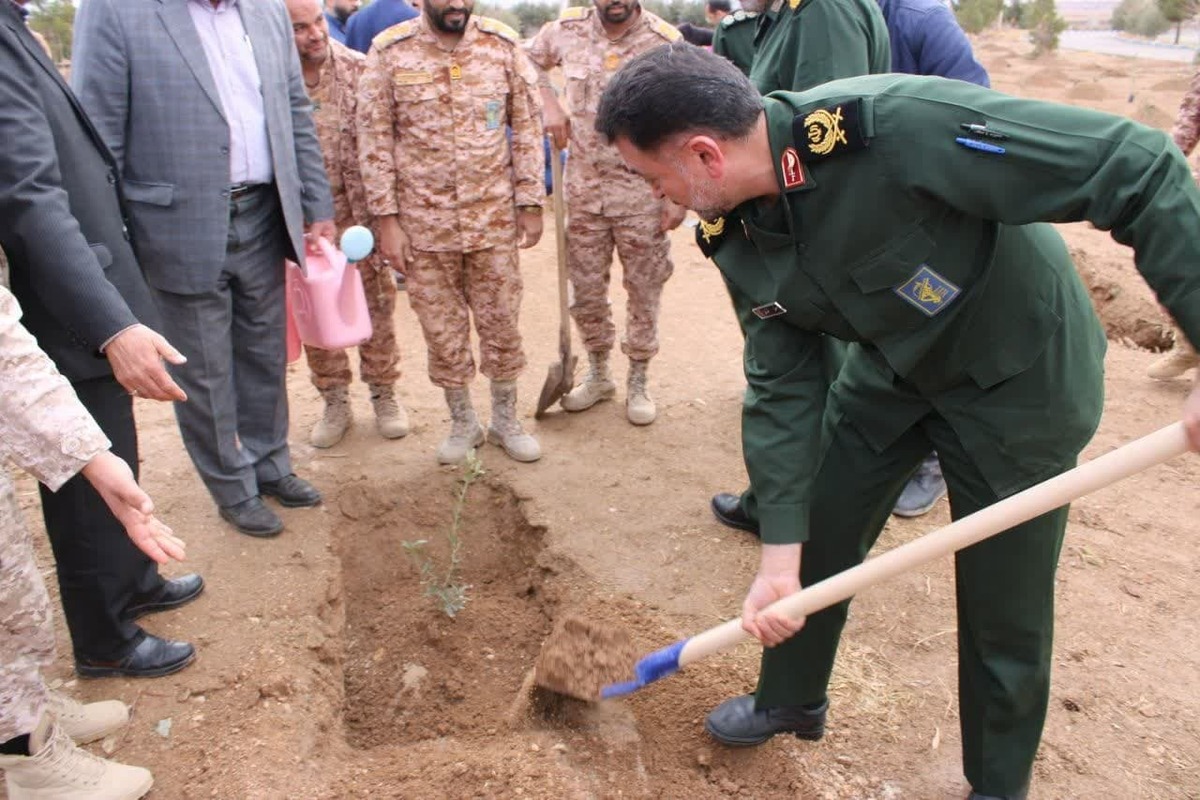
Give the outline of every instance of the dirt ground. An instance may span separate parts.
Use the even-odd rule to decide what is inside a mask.
[[[863,593],[855,603],[833,687],[829,734],[817,745],[782,736],[760,748],[736,753],[713,746],[701,729],[702,716],[716,703],[753,687],[758,653],[749,645],[706,661],[623,700],[530,714],[522,704],[521,686],[553,622],[568,613],[624,628],[644,653],[735,615],[756,564],[756,542],[713,521],[707,506],[712,493],[743,487],[738,418],[742,379],[738,330],[715,269],[703,260],[684,229],[672,237],[676,270],[663,302],[661,354],[651,367],[661,417],[647,429],[629,426],[618,403],[532,422],[533,405],[556,348],[555,247],[550,232],[523,260],[527,291],[522,322],[530,365],[520,382],[522,412],[546,452],[540,463],[519,466],[488,445],[479,453],[488,474],[470,487],[461,528],[461,576],[469,602],[453,621],[424,594],[405,542],[421,541],[441,569],[459,471],[436,466],[433,455],[448,415],[426,376],[419,330],[405,302],[397,312],[406,369],[399,388],[415,425],[408,439],[387,443],[375,436],[365,389],[355,385],[356,428],[329,452],[309,448],[306,437],[321,408],[303,365],[291,367],[293,451],[297,470],[324,490],[325,504],[316,510],[283,510],[287,532],[267,542],[240,536],[220,521],[183,451],[169,408],[139,402],[144,479],[164,516],[189,542],[189,561],[171,571],[200,570],[209,588],[196,604],[145,621],[149,631],[197,643],[198,663],[164,680],[74,680],[64,626],[60,625],[60,660],[48,678],[87,699],[118,697],[135,706],[130,727],[94,749],[154,770],[157,798],[718,798],[957,798],[965,795],[957,725],[953,581],[948,560]],[[1075,504],[1061,564],[1054,686],[1032,797],[1200,798],[1200,633],[1199,458],[1182,457]],[[1123,247],[1085,225],[1063,226],[1110,331],[1107,413],[1087,458],[1176,420],[1189,382],[1149,382],[1143,372],[1166,341],[1162,317]],[[1168,128],[1191,69],[1187,65],[1070,53],[1030,62],[1020,33],[992,33],[976,45],[999,90],[1093,106]],[[945,501],[924,519],[891,522],[881,547],[895,546],[949,521]],[[33,524],[38,524],[34,486],[27,478],[20,487]],[[477,405],[483,405],[487,385],[476,382]]]

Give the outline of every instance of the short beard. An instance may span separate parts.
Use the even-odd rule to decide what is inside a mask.
[[[767,4],[767,0],[744,0],[741,4],[743,10],[752,13],[761,13],[765,8]]]
[[[633,0],[628,4],[626,13],[621,18],[617,19],[610,16],[610,9],[606,7],[602,15],[605,21],[614,24],[620,24],[626,22],[636,14],[640,9],[640,2]]]
[[[444,17],[445,11],[439,13],[430,8],[427,11],[430,21],[437,30],[447,33],[460,33],[464,31],[472,14],[470,10],[463,10],[464,15],[462,24],[452,27],[446,23]]]

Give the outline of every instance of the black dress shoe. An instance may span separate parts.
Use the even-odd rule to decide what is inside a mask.
[[[711,507],[714,515],[718,521],[727,526],[736,529],[749,532],[757,536],[759,535],[759,526],[757,521],[751,519],[742,508],[740,496],[732,493],[718,493],[711,499]]]
[[[813,709],[800,706],[789,706],[770,709],[755,710],[755,695],[744,695],[726,701],[710,712],[705,721],[705,729],[719,742],[728,746],[739,747],[752,746],[764,743],[778,733],[791,733],[798,738],[815,741],[823,737],[828,701]]]
[[[257,496],[232,506],[219,508],[220,516],[244,534],[257,537],[271,537],[280,533],[283,529],[284,525],[282,521],[272,510],[267,507],[260,497]]]
[[[200,595],[205,585],[202,577],[198,574],[194,573],[165,581],[159,592],[145,599],[136,598],[125,611],[123,617],[127,620],[134,620],[144,615],[174,608],[184,605]]]
[[[143,640],[124,658],[118,661],[100,661],[76,657],[75,671],[79,676],[87,678],[112,677],[161,677],[181,670],[195,659],[195,648],[189,643],[166,640],[147,633]]]
[[[286,507],[308,507],[318,505],[321,501],[321,494],[309,483],[292,473],[276,481],[259,481],[259,490],[261,495],[273,497]]]

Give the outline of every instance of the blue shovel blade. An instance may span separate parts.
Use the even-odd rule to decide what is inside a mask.
[[[651,683],[678,671],[680,653],[689,640],[684,639],[646,655],[635,664],[635,680],[610,684],[601,689],[601,698],[606,699],[629,694]]]

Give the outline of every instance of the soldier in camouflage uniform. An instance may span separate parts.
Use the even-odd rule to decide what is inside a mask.
[[[485,439],[468,394],[475,367],[470,340],[470,318],[473,314],[480,342],[480,371],[491,380],[492,415],[486,438],[519,462],[539,459],[539,442],[524,431],[516,416],[516,379],[526,364],[517,320],[523,287],[516,248],[532,247],[542,235],[543,135],[536,94],[536,74],[520,50],[516,31],[492,19],[471,16],[475,0],[428,0],[420,17],[387,29],[374,39],[360,83],[358,110],[359,146],[368,210],[377,217],[383,256],[406,275],[408,299],[421,324],[428,350],[430,379],[444,390],[452,419],[451,432],[436,452],[439,463],[457,463]]]
[[[1175,143],[1185,155],[1190,156],[1200,140],[1200,71],[1196,71],[1181,103],[1172,132],[1172,137]],[[1200,356],[1176,325],[1173,349],[1153,363],[1148,370],[1148,377],[1160,380],[1174,379],[1195,368],[1200,368]],[[1193,177],[1200,180],[1200,176],[1193,167]],[[1200,371],[1196,378],[1200,381]]]
[[[586,378],[560,401],[564,410],[581,411],[616,395],[608,357],[616,338],[608,291],[614,244],[622,262],[627,300],[627,323],[621,349],[630,359],[626,406],[627,417],[633,424],[646,425],[656,418],[656,407],[647,390],[647,364],[658,352],[657,322],[663,286],[674,271],[666,232],[680,224],[686,210],[653,196],[643,180],[627,169],[616,150],[603,142],[592,128],[599,100],[610,77],[625,62],[640,53],[680,38],[679,31],[642,7],[637,0],[594,0],[595,8],[569,7],[557,19],[545,25],[526,49],[539,71],[546,126],[559,148],[571,143],[565,186],[568,209],[567,256],[573,299],[570,309],[590,358]],[[548,70],[560,66],[566,78],[567,112],[562,108],[549,81]]]
[[[329,37],[326,16],[318,0],[288,0],[287,4],[307,91],[314,108],[313,118],[323,155],[334,203],[336,229],[369,224],[358,159],[356,128],[356,101],[359,75],[365,58]],[[361,378],[368,385],[380,435],[390,439],[403,437],[410,431],[406,412],[395,398],[394,387],[400,373],[394,321],[396,288],[389,268],[377,253],[359,262],[372,326],[372,337],[359,347]],[[350,361],[346,350],[325,350],[305,345],[305,350],[313,382],[325,401],[324,414],[310,433],[310,442],[317,448],[330,448],[344,437],[351,421],[348,389],[351,379]]]
[[[143,796],[152,782],[149,771],[98,759],[77,749],[74,742],[94,741],[115,731],[128,721],[128,707],[115,700],[84,705],[47,689],[40,672],[54,661],[55,642],[49,600],[34,556],[30,534],[23,524],[8,471],[8,462],[26,470],[55,491],[80,471],[94,485],[145,553],[161,563],[183,556],[182,545],[167,528],[147,513],[151,502],[137,485],[128,466],[109,451],[110,442],[31,335],[19,322],[20,308],[8,289],[0,287],[0,598],[0,769],[5,771],[9,797],[103,798]]]

